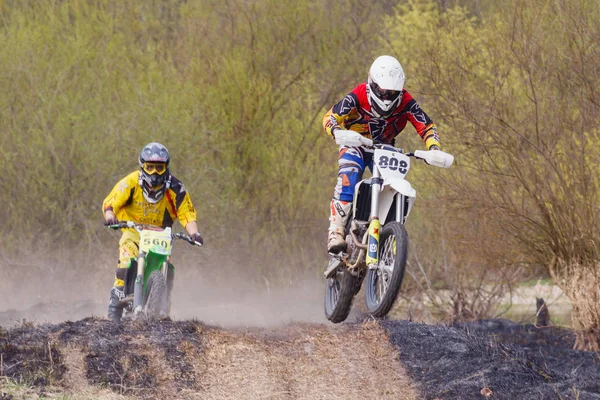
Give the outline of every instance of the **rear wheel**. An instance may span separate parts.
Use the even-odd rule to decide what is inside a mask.
[[[390,222],[383,227],[380,238],[379,261],[376,268],[368,269],[366,278],[365,291],[365,296],[367,311],[374,317],[381,318],[387,315],[394,303],[401,286],[406,266],[408,237],[405,227],[398,222]]]
[[[168,297],[167,287],[164,274],[159,270],[156,271],[152,272],[148,279],[147,292],[147,298],[145,308],[147,317],[152,318],[160,318],[168,315]]]
[[[334,323],[339,323],[347,319],[351,309],[353,298],[356,292],[356,287],[359,282],[359,277],[352,274],[345,268],[340,266],[332,277],[328,278],[326,282],[325,301],[325,314],[328,320]]]

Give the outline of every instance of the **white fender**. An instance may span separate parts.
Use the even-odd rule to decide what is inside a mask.
[[[416,197],[416,190],[412,188],[411,184],[407,180],[401,179],[392,179],[394,178],[384,181],[384,185],[388,185],[398,192],[405,196],[413,198]]]

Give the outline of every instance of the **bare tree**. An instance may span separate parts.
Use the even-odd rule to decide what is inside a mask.
[[[450,189],[445,202],[462,215],[471,214],[474,222],[485,217],[490,224],[486,239],[495,243],[506,255],[518,254],[523,262],[544,265],[555,281],[573,302],[575,327],[579,332],[577,348],[597,350],[600,343],[600,265],[597,261],[600,248],[598,208],[600,201],[600,99],[600,12],[595,1],[577,0],[513,0],[505,3],[502,12],[485,15],[477,21],[466,11],[457,9],[432,17],[434,11],[415,2],[400,8],[398,17],[405,21],[405,26],[393,25],[390,42],[395,53],[405,53],[418,50],[421,57],[414,69],[417,84],[436,106],[435,111],[449,133],[448,141],[459,166],[442,187]],[[417,49],[406,40],[409,34],[421,34]],[[428,34],[427,30],[434,23],[436,34]],[[508,263],[514,257],[506,256]]]

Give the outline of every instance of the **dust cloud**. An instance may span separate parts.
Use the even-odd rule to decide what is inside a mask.
[[[291,322],[326,322],[323,312],[323,305],[324,281],[320,281],[316,278],[303,277],[295,279],[284,287],[272,287],[266,284],[261,287],[244,284],[245,280],[228,274],[228,277],[218,277],[216,282],[181,279],[177,277],[173,293],[172,306],[172,317],[178,319],[187,319],[196,318],[206,323],[222,326],[274,326]]]
[[[253,276],[256,270],[253,266],[216,260],[195,261],[185,256],[176,263],[176,275],[172,298],[171,318],[175,320],[194,319],[213,325],[232,327],[237,326],[258,327],[275,326],[292,322],[326,322],[323,312],[324,281],[320,279],[317,272],[292,274],[285,279],[285,285],[281,286],[263,277]],[[17,264],[0,259],[0,326],[12,326],[26,321],[37,323],[56,323],[69,320],[73,321],[92,316],[105,317],[107,309],[109,293],[114,277],[115,260],[110,254],[96,257],[70,257],[67,262],[36,259],[22,260]],[[87,263],[81,260],[94,260]]]

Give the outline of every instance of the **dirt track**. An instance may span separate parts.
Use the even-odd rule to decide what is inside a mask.
[[[323,324],[292,324],[276,328],[222,329],[194,321],[127,322],[119,326],[101,319],[87,318],[79,321],[37,326],[26,325],[0,331],[0,374],[12,380],[2,380],[2,400],[26,399],[66,392],[74,398],[201,399],[543,399],[600,399],[600,355],[572,350],[572,333],[555,328],[543,330],[499,320],[477,322],[454,327],[418,324],[406,321],[372,321],[339,325]],[[31,389],[9,390],[10,382],[27,382]]]
[[[338,326],[299,324],[268,330],[222,330],[191,321],[176,322],[164,321],[151,324],[130,321],[122,325],[115,325],[107,321],[89,318],[81,321],[35,327],[14,328],[3,333],[0,339],[0,351],[3,355],[3,374],[14,379],[23,379],[48,392],[93,393],[107,387],[114,393],[142,399],[244,399],[322,399],[377,398],[413,399],[418,398],[402,366],[397,361],[397,352],[389,342],[384,330],[375,322],[360,325]]]

